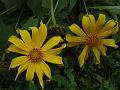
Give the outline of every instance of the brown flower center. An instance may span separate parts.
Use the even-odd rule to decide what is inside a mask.
[[[99,39],[100,38],[96,35],[89,35],[86,40],[86,44],[90,47],[94,47],[97,43],[98,45]]]
[[[42,54],[41,49],[33,48],[35,49],[32,49],[29,53],[28,57],[30,58],[30,61],[36,63],[42,61],[43,57],[43,52]]]

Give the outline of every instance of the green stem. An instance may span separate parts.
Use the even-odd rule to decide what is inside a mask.
[[[51,0],[51,6],[50,11],[51,9],[51,15],[52,21],[55,27],[56,23],[55,16],[54,15],[53,4],[53,0]]]
[[[83,0],[83,3],[87,14],[88,16],[88,10],[86,5],[85,0]]]
[[[59,0],[57,0],[57,2],[54,9],[54,14],[56,10],[59,2]],[[47,27],[50,21],[51,21],[51,17],[50,17],[46,24]]]

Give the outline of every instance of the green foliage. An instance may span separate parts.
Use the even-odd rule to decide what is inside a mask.
[[[50,5],[50,0],[0,0],[0,90],[36,90],[41,89],[37,79],[35,79],[35,82],[29,83],[25,81],[25,73],[21,74],[17,80],[18,81],[14,81],[15,76],[17,72],[17,69],[13,69],[9,71],[7,66],[4,65],[10,65],[11,59],[15,57],[14,53],[9,54],[5,52],[5,51],[9,44],[8,41],[8,37],[12,35],[17,35],[16,30],[16,28],[27,29],[32,26],[36,26],[38,27],[41,20],[42,19],[44,23],[47,23],[48,28],[53,26],[51,18]],[[64,67],[58,65],[50,64],[49,65],[51,69],[52,73],[52,78],[51,82],[47,81],[45,76],[44,78],[45,88],[45,90],[100,90],[119,90],[120,88],[120,48],[117,49],[112,49],[108,47],[107,56],[105,57],[101,57],[101,61],[102,60],[100,65],[96,65],[92,62],[91,55],[89,58],[86,62],[83,68],[80,68],[78,62],[78,56],[82,50],[82,45],[81,47],[77,46],[77,47],[68,48],[62,53],[64,65]],[[68,25],[71,25],[72,23],[76,23],[80,24],[83,15],[86,14],[85,8],[82,0],[53,0],[54,2],[53,4],[56,21],[59,26],[61,26],[65,27],[66,32],[64,33],[71,33],[68,29]],[[94,14],[97,18],[98,14],[98,13],[102,13],[106,14],[108,20],[109,19],[114,19],[118,21],[119,24],[120,22],[120,0],[85,0],[89,13],[90,13]],[[120,47],[120,30],[119,32],[111,37],[109,38],[114,38],[119,46]],[[5,66],[4,70],[1,70],[1,66],[3,67]]]

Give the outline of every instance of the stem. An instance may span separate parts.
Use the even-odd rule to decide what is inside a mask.
[[[53,5],[53,0],[51,0],[51,9],[50,7],[51,12],[51,16],[53,24],[56,25],[56,22],[54,14]]]
[[[57,0],[57,2],[54,9],[54,14],[56,10],[59,2],[59,0]],[[46,24],[47,27],[50,21],[51,21],[51,17],[50,17]]]
[[[1,13],[0,12],[0,17],[2,15],[15,8],[17,5],[14,5],[14,6]]]
[[[85,0],[83,0],[83,1],[85,8],[87,14],[88,16],[88,10],[86,5]]]

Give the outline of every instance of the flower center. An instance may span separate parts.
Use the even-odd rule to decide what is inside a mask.
[[[43,52],[42,54],[41,49],[33,48],[35,49],[32,49],[29,53],[28,57],[30,58],[30,61],[35,63],[38,62],[42,61],[43,57]]]
[[[89,35],[86,40],[86,44],[90,47],[94,47],[97,43],[98,45],[99,39],[100,38],[96,35]]]

